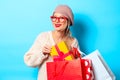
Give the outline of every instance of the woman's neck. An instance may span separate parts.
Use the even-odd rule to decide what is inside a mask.
[[[57,42],[58,42],[66,40],[68,38],[67,34],[66,36],[64,31],[53,31],[53,37],[56,43]]]
[[[65,37],[66,36],[64,31],[54,31],[54,33],[56,37],[57,38],[61,38],[61,39]]]

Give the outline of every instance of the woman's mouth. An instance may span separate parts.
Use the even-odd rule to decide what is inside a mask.
[[[55,24],[55,27],[59,27],[63,24]]]

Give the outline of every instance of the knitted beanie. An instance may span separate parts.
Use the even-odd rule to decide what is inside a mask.
[[[74,20],[74,16],[73,13],[70,7],[66,5],[58,5],[55,9],[55,11],[53,12],[60,13],[66,17],[70,20],[70,26],[72,26],[74,22],[73,18]]]

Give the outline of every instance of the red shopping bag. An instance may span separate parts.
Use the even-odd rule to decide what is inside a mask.
[[[81,59],[82,69],[83,80],[94,80],[94,76],[92,66],[92,61],[89,59]]]
[[[78,52],[77,48],[72,48],[72,56],[73,54],[74,58],[78,58],[80,59],[76,59],[69,61],[64,60],[64,58],[58,57],[57,56],[55,61],[54,59],[55,62],[48,62],[47,64],[47,68],[46,66],[47,70],[47,76],[48,80],[94,80],[93,70],[92,67],[92,63],[90,59],[81,59],[81,57],[79,51]]]
[[[46,64],[47,72],[47,80],[83,80],[82,77],[81,61],[80,59],[79,59],[75,60],[67,61],[59,61],[53,62],[49,62]]]

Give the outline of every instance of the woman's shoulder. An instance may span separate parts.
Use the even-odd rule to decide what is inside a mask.
[[[78,42],[77,38],[73,37],[72,38],[72,42],[71,46],[76,47],[78,47]]]
[[[70,39],[72,42],[73,43],[79,42],[78,41],[75,37],[71,36]]]

